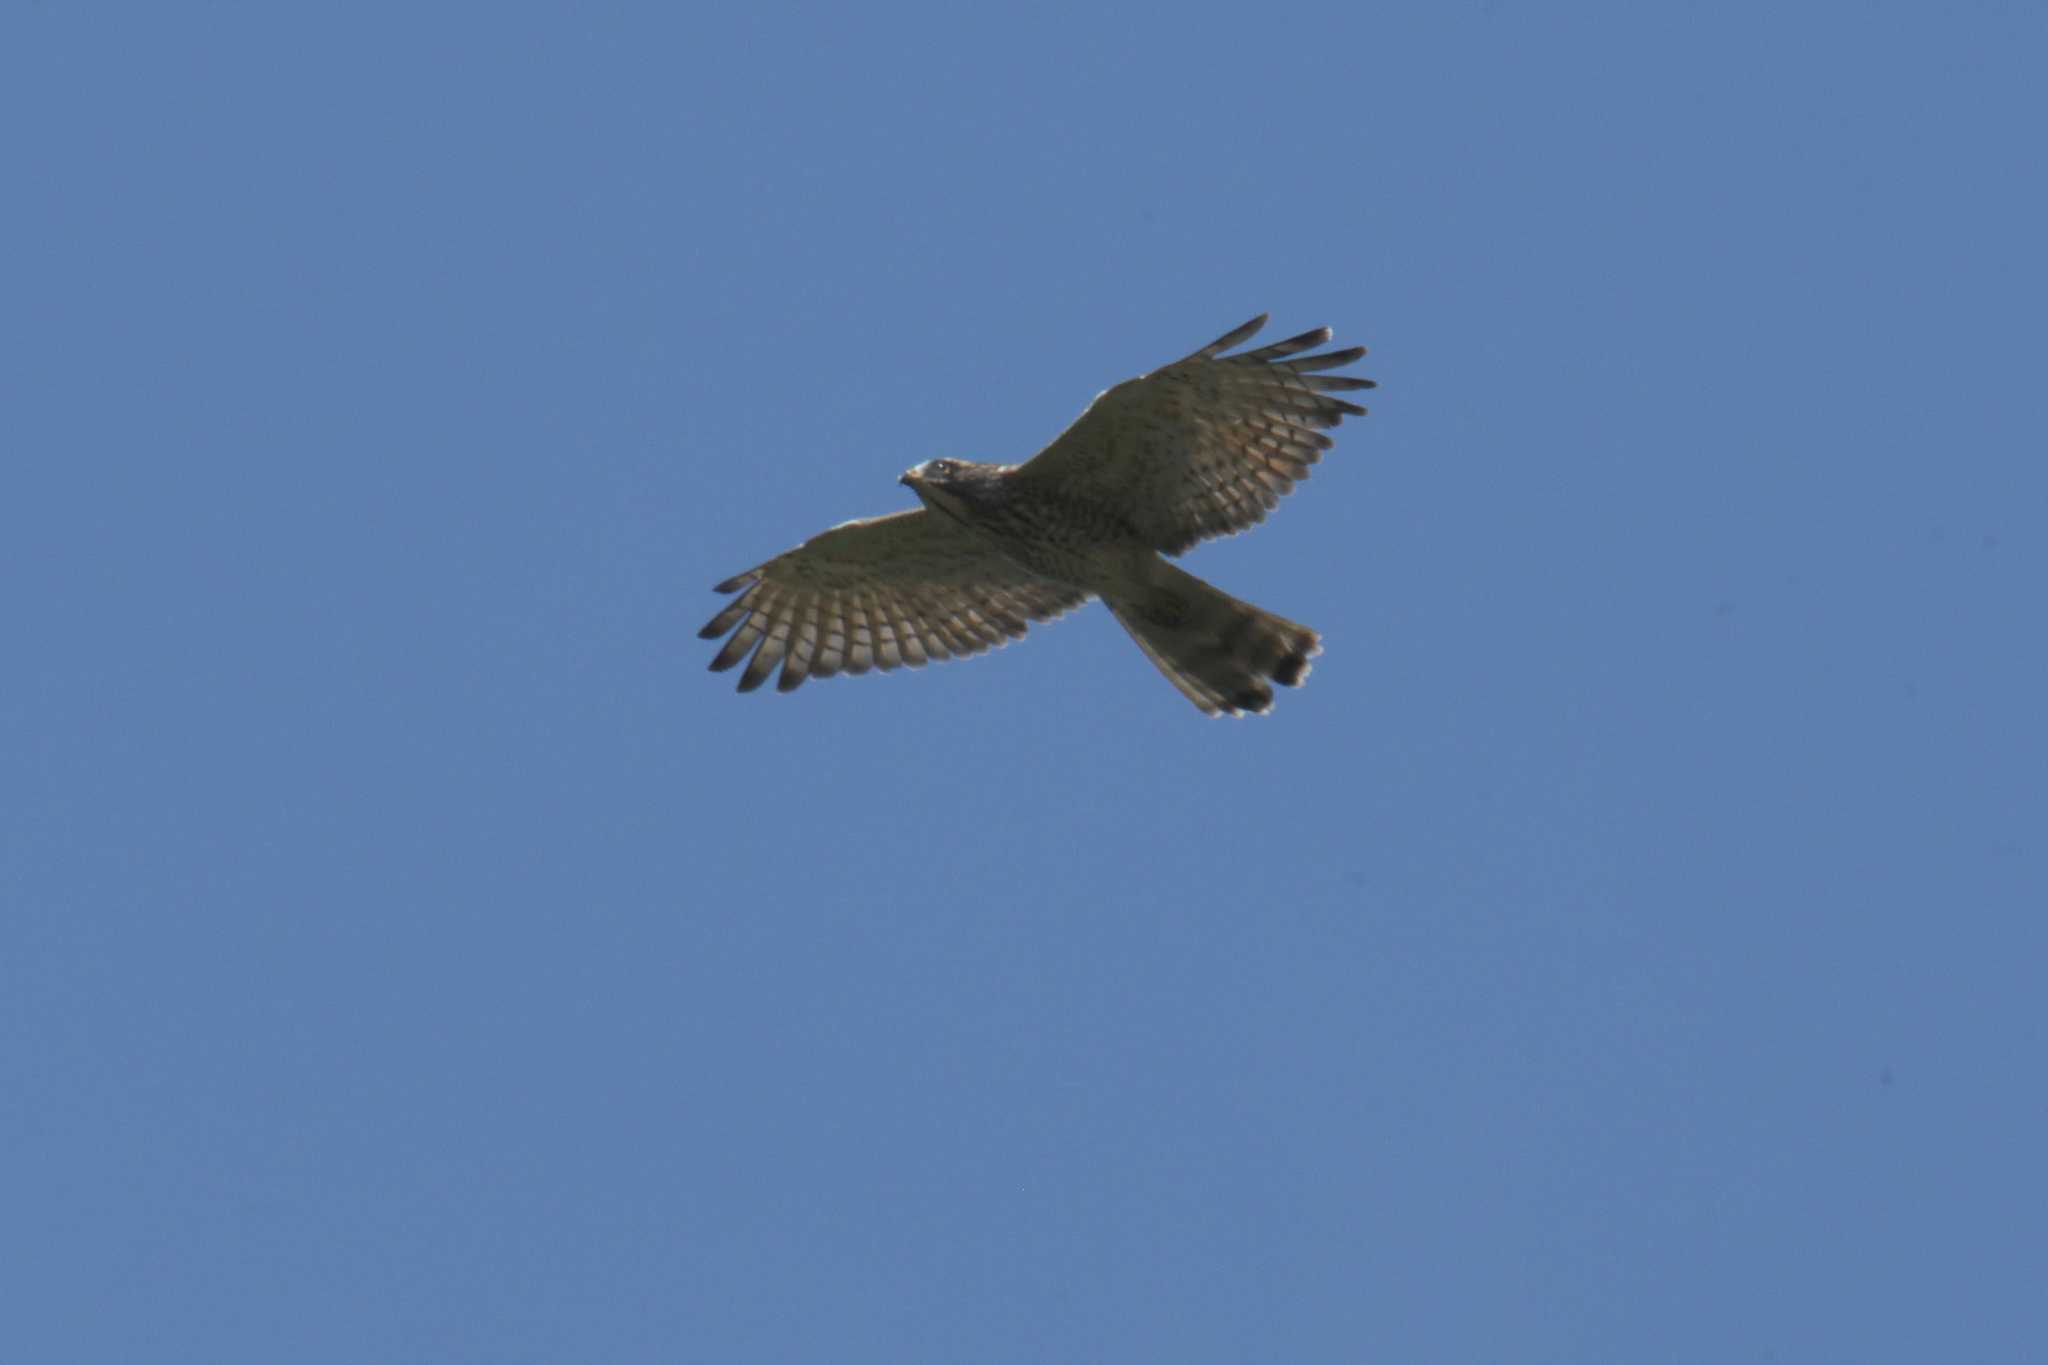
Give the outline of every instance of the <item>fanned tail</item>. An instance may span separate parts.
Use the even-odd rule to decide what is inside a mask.
[[[1239,600],[1164,560],[1156,560],[1144,591],[1103,600],[1146,655],[1183,695],[1207,715],[1263,714],[1271,708],[1274,696],[1270,682],[1297,686],[1310,672],[1310,659],[1320,652],[1320,637],[1313,630]]]

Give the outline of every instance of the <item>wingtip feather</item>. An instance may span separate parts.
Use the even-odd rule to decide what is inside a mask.
[[[1270,314],[1262,313],[1228,332],[1197,352],[1198,356],[1212,358],[1250,338],[1265,326]]]

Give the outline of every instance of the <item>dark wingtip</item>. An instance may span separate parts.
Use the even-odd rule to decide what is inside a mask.
[[[1196,356],[1212,358],[1250,338],[1263,328],[1267,322],[1269,315],[1263,312],[1228,332],[1197,352]]]
[[[1270,344],[1264,349],[1285,354],[1325,344],[1333,338],[1333,329],[1326,325],[1310,329],[1294,336]]]

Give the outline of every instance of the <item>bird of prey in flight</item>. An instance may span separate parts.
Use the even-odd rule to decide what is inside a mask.
[[[1331,340],[1327,327],[1233,355],[1267,320],[1262,314],[1185,358],[1101,393],[1066,431],[1033,458],[1014,466],[940,457],[901,475],[923,505],[887,516],[846,522],[715,587],[737,595],[700,632],[708,640],[732,632],[709,666],[724,671],[746,661],[738,690],[752,691],[780,666],[777,689],[790,691],[808,679],[973,655],[1098,596],[1151,661],[1188,700],[1209,715],[1267,712],[1274,698],[1270,682],[1298,685],[1321,646],[1316,631],[1231,597],[1161,557],[1257,525],[1333,443],[1326,431],[1366,409],[1335,395],[1374,386],[1368,379],[1324,373],[1356,362],[1364,347],[1305,354]]]

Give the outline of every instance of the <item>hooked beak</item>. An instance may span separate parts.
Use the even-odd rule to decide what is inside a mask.
[[[898,482],[902,485],[915,488],[917,480],[915,468],[904,472],[899,478]]]

